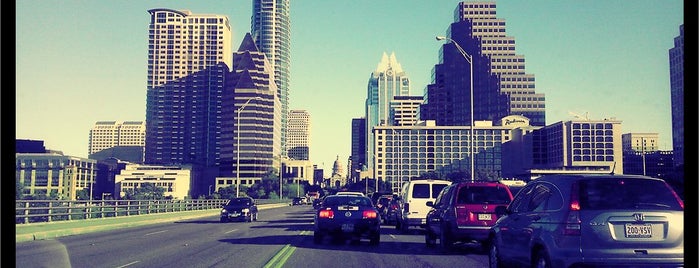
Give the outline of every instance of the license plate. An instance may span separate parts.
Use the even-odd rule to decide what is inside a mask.
[[[652,228],[651,224],[627,224],[629,223],[625,224],[625,237],[628,238],[648,238],[652,237]]]
[[[354,225],[352,224],[342,224],[341,228],[343,232],[350,232],[354,231]]]
[[[491,214],[478,214],[478,220],[490,220],[492,219]]]

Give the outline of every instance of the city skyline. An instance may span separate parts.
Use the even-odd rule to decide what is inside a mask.
[[[19,1],[16,12],[16,138],[43,140],[48,149],[61,151],[70,156],[87,157],[90,128],[98,121],[145,121],[148,8],[167,8],[190,11],[199,14],[221,14],[229,17],[233,33],[232,44],[235,49],[250,29],[251,1],[149,1],[127,2],[95,1]],[[546,93],[546,125],[572,119],[574,114],[588,116],[592,119],[614,117],[622,121],[623,133],[640,132],[659,133],[661,150],[672,150],[668,53],[683,21],[683,1],[502,1],[497,1],[497,17],[506,20],[507,35],[515,37],[517,53],[525,56],[527,72],[536,75],[537,92]],[[438,63],[438,53],[442,43],[435,41],[434,36],[443,35],[453,20],[453,12],[460,1],[355,1],[351,3],[340,1],[300,1],[291,3],[292,48],[290,109],[307,110],[312,118],[310,160],[328,175],[337,156],[344,165],[351,151],[351,119],[363,116],[368,78],[383,53],[395,53],[411,82],[410,95],[422,95],[425,86],[430,83],[431,68]]]

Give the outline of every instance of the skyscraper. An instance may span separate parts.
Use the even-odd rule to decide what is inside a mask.
[[[672,134],[674,162],[675,167],[684,166],[684,78],[684,24],[681,24],[679,30],[679,35],[674,38],[674,47],[669,50],[670,82],[671,100]]]
[[[305,110],[291,110],[288,117],[287,140],[288,158],[296,160],[309,160],[310,136],[311,129],[309,112]]]
[[[368,82],[367,97],[365,104],[366,132],[366,166],[373,168],[374,137],[372,127],[383,125],[393,125],[394,118],[391,118],[390,104],[395,96],[404,96],[409,95],[410,85],[409,78],[403,70],[400,64],[396,59],[395,53],[391,53],[390,57],[384,52],[381,59],[376,69],[372,72]]]
[[[219,156],[221,97],[223,89],[223,78],[232,66],[231,49],[231,32],[228,17],[220,15],[198,15],[186,10],[181,11],[163,8],[149,9],[150,19],[148,38],[148,68],[146,118],[145,163],[164,165],[191,164],[212,167],[217,165]]]
[[[287,153],[287,132],[289,105],[290,77],[291,37],[290,0],[253,0],[252,5],[251,32],[252,37],[255,43],[261,52],[265,53],[268,60],[273,65],[274,80],[277,86],[277,94],[281,104],[281,134],[282,153],[285,157]]]
[[[259,181],[269,171],[280,167],[281,142],[280,102],[276,95],[277,91],[276,85],[273,81],[273,75],[271,65],[264,55],[256,46],[249,32],[244,38],[238,50],[233,55],[233,70],[225,78],[225,89],[222,94],[221,131],[220,176],[240,178],[243,185],[251,185]],[[224,183],[216,183],[217,187],[225,187]]]
[[[366,164],[366,121],[364,117],[359,118],[353,118],[351,124],[351,154],[350,159],[351,165],[348,169],[348,171],[351,175],[350,177],[356,181],[358,178],[358,174],[357,170],[361,170]]]
[[[496,17],[496,2],[483,2],[460,2],[454,12],[454,21],[448,29],[447,36],[458,43],[473,60],[473,120],[497,120],[508,115],[521,115],[530,119],[533,126],[545,126],[545,96],[535,92],[535,76],[525,73],[524,56],[515,54],[515,39],[505,34],[505,21]],[[421,105],[421,120],[435,120],[438,125],[470,125],[469,70],[470,66],[456,47],[451,41],[442,45],[440,63],[434,67],[434,76],[433,83],[427,86],[426,103]]]
[[[150,89],[178,79],[219,63],[224,63],[230,68],[231,64],[232,40],[232,35],[228,17],[222,15],[206,14],[194,14],[188,10],[176,10],[164,8],[148,9],[151,18],[149,26],[148,39],[148,88]]]

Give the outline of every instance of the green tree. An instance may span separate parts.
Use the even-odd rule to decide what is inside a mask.
[[[165,199],[164,193],[165,191],[164,187],[159,187],[152,183],[144,183],[132,190],[127,188],[124,199],[133,200],[156,200]]]

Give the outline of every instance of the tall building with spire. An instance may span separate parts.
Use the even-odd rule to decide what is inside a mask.
[[[532,126],[544,126],[546,122],[545,117],[545,95],[535,92],[535,75],[525,73],[525,56],[516,54],[514,38],[506,35],[504,19],[497,18],[495,1],[459,2],[454,12],[454,21],[448,29],[447,36],[461,46],[467,54],[472,56],[473,78],[473,120],[497,120],[508,115],[520,115],[528,117]],[[440,64],[435,66],[433,83],[427,86],[427,101],[421,108],[421,119],[435,119],[438,125],[470,125],[469,70],[470,66],[453,42],[449,41],[442,46]]]
[[[290,89],[291,36],[290,0],[252,0],[251,34],[254,41],[262,53],[265,53],[268,60],[273,67],[274,79],[277,86],[277,95],[281,102],[281,140],[283,157],[286,157],[287,151],[287,135]]]
[[[365,102],[366,138],[366,163],[368,167],[373,168],[374,159],[373,155],[374,149],[374,142],[373,127],[384,125],[393,125],[394,119],[390,110],[392,102],[395,96],[404,96],[409,95],[410,87],[410,81],[407,75],[393,53],[389,56],[384,52],[380,61],[376,69],[372,72],[368,82],[367,93],[367,97]]]
[[[266,58],[265,54],[260,51],[249,33],[244,36],[238,51],[233,54],[233,71],[228,74],[225,79],[225,88],[222,99],[221,130],[220,176],[225,177],[241,178],[241,185],[249,186],[260,181],[267,172],[281,167],[281,124],[280,105],[271,65]],[[228,178],[217,178],[216,188],[237,184]]]

